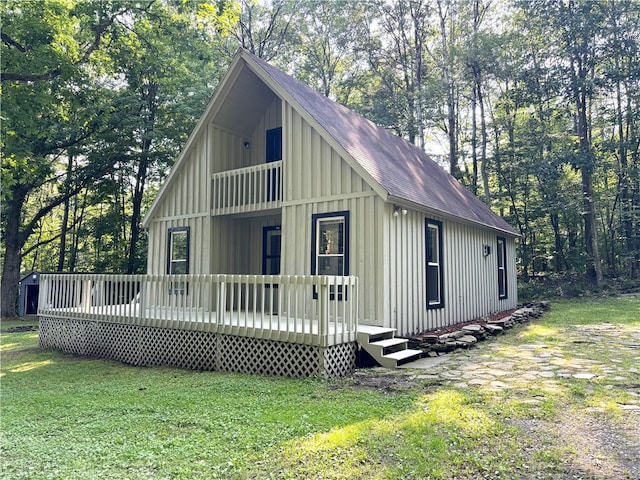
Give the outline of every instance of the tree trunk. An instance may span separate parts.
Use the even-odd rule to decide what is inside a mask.
[[[61,233],[59,251],[58,257],[57,272],[62,272],[64,268],[65,255],[66,249],[66,241],[68,229],[68,221],[70,204],[70,200],[68,199],[64,202],[63,213],[63,217],[61,225]]]
[[[581,172],[581,179],[583,199],[583,214],[585,246],[586,252],[591,261],[590,275],[597,285],[601,285],[603,278],[599,248],[595,210],[592,172],[594,168],[595,160],[592,148],[589,127],[589,97],[587,93],[588,78],[591,70],[588,60],[589,50],[589,45],[583,40],[580,50],[574,53],[571,62],[571,84],[573,100],[576,108],[577,124],[577,134],[579,141],[579,168]]]
[[[583,209],[584,233],[586,252],[591,260],[591,264],[590,275],[598,286],[603,280],[601,261],[599,249],[595,211],[592,172],[594,160],[589,133],[587,113],[587,98],[584,90],[580,90],[575,93],[577,112],[577,122],[579,142],[579,149],[581,157],[581,179],[583,199]]]
[[[443,79],[447,95],[447,131],[449,146],[450,174],[457,178],[459,178],[457,142],[457,133],[456,110],[455,94],[456,90],[454,82],[451,77],[450,66],[450,50],[448,45],[446,19],[446,15],[443,9],[443,0],[438,0],[437,4],[438,8],[440,23],[440,32],[442,44],[442,63]]]
[[[135,273],[137,269],[137,246],[140,236],[140,228],[142,204],[148,168],[150,159],[149,159],[152,143],[151,135],[154,129],[157,107],[155,99],[158,88],[156,84],[150,83],[148,92],[146,92],[148,115],[146,130],[136,178],[136,183],[133,197],[132,214],[130,226],[131,236],[128,250],[127,273],[130,274]]]
[[[148,156],[150,144],[150,140],[145,140],[140,162],[136,176],[136,183],[132,201],[133,207],[130,227],[131,233],[128,254],[127,273],[132,274],[136,272],[137,268],[137,245],[140,235],[140,231],[141,209],[144,191],[148,165]]]
[[[57,270],[58,272],[62,272],[64,268],[65,255],[66,251],[66,244],[68,228],[68,223],[70,204],[70,199],[68,198],[64,201],[63,218],[61,226],[61,234],[59,252]],[[73,156],[69,154],[68,158],[67,171],[65,183],[65,190],[68,195],[69,185],[70,184],[73,166]]]
[[[550,212],[550,222],[552,226],[554,234],[554,271],[558,273],[563,271],[563,267],[567,264],[564,253],[564,243],[561,235],[560,228],[560,224],[559,215],[554,212]]]
[[[472,124],[471,141],[472,163],[472,177],[471,190],[476,196],[478,192],[478,170],[477,147],[477,117],[476,113],[477,103],[477,92],[475,83],[472,92],[471,106]],[[475,74],[475,68],[474,70],[474,76]]]
[[[5,210],[4,214],[7,219],[5,235],[5,248],[0,290],[1,303],[0,312],[0,317],[5,318],[15,317],[17,313],[18,284],[20,280],[21,254],[23,243],[21,238],[20,225],[21,212],[26,196],[26,189],[22,189],[18,187],[12,193],[5,205]]]
[[[477,97],[480,109],[481,133],[481,160],[480,167],[483,185],[484,200],[487,205],[490,205],[491,201],[487,164],[487,133],[485,113],[484,103],[484,99],[482,91],[481,78],[478,74],[476,90],[477,88]]]
[[[86,189],[83,196],[79,215],[78,213],[78,202],[75,202],[73,216],[74,220],[73,225],[73,240],[70,252],[68,267],[69,272],[75,272],[77,261],[79,246],[80,236],[79,232],[81,231],[83,222],[86,205],[86,200],[88,193],[88,189]]]
[[[598,286],[603,282],[603,277],[596,225],[595,209],[593,199],[593,185],[591,173],[583,167],[581,177],[582,181],[583,201],[583,214],[585,234],[585,240],[586,250],[592,261],[592,276]]]

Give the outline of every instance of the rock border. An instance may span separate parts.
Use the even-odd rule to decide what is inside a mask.
[[[534,301],[516,309],[489,317],[484,317],[475,321],[454,325],[445,329],[433,331],[409,337],[409,348],[423,350],[423,357],[435,357],[446,354],[461,348],[466,349],[492,336],[500,335],[505,331],[517,325],[529,322],[530,320],[542,317],[545,312],[551,309],[550,301]]]

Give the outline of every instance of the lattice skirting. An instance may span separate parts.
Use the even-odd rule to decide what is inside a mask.
[[[321,376],[331,378],[347,375],[354,370],[356,361],[356,343],[349,343],[326,347],[322,347],[205,332],[170,329],[84,320],[74,320],[46,317],[40,317],[40,345],[45,348],[52,348],[68,353],[116,360],[136,366],[154,366],[165,365],[198,370],[211,370],[294,377]]]

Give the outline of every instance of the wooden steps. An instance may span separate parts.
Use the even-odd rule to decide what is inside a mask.
[[[395,337],[395,333],[396,329],[366,325],[359,325],[357,329],[357,338],[360,348],[364,349],[372,358],[382,366],[388,368],[395,368],[401,364],[418,359],[422,354],[422,350],[408,349],[408,339]]]

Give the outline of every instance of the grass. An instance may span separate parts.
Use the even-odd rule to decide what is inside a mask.
[[[637,400],[628,384],[640,384],[640,375],[621,381],[610,375],[591,381],[571,378],[530,382],[509,390],[492,391],[412,378],[415,386],[392,389],[359,389],[353,379],[326,381],[315,379],[301,380],[163,368],[137,368],[110,361],[81,358],[38,348],[36,332],[0,334],[1,428],[0,449],[3,479],[198,479],[202,478],[275,479],[331,478],[335,479],[562,478],[575,452],[552,434],[534,431],[542,425],[548,428],[567,416],[590,408],[617,426],[625,421],[618,405]],[[545,344],[544,352],[559,352],[558,360],[567,363],[589,360],[593,369],[615,367],[632,370],[637,367],[638,349],[619,348],[612,352],[606,336],[594,343],[580,341],[580,328],[597,329],[616,324],[622,330],[620,340],[632,342],[640,328],[640,296],[557,302],[543,320],[515,329],[491,343],[491,359],[524,363],[523,345]],[[23,324],[2,322],[2,329]],[[581,478],[599,478],[597,472]]]

